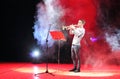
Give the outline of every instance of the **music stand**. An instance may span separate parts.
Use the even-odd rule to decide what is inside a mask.
[[[58,54],[58,65],[60,62],[60,41],[63,40],[61,41],[66,41],[64,34],[60,31],[50,31],[50,33],[52,37],[52,39],[57,40],[59,41],[59,45]]]

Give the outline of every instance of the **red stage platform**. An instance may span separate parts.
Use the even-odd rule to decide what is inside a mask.
[[[0,63],[0,79],[120,79],[120,66],[116,66],[114,65],[101,67],[97,68],[92,68],[94,67],[82,65],[81,68],[81,72],[77,73],[73,72],[69,72],[69,71],[72,67],[72,64],[54,64],[52,63],[48,64],[48,69],[49,73],[45,73],[46,69],[46,64],[41,63],[41,64],[24,63]],[[36,75],[33,75],[37,73],[39,73],[39,74],[35,76]]]

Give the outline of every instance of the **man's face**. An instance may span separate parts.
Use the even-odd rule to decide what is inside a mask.
[[[83,26],[83,24],[81,20],[78,21],[78,25],[79,27]]]

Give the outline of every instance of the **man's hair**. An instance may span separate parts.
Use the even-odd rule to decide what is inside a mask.
[[[85,24],[85,20],[81,19],[79,20],[82,21],[83,24]]]

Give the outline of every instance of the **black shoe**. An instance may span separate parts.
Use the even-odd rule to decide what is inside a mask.
[[[76,69],[76,70],[73,71],[75,72],[80,72],[80,69]]]
[[[71,72],[76,70],[76,68],[72,68],[74,69],[68,70]]]

